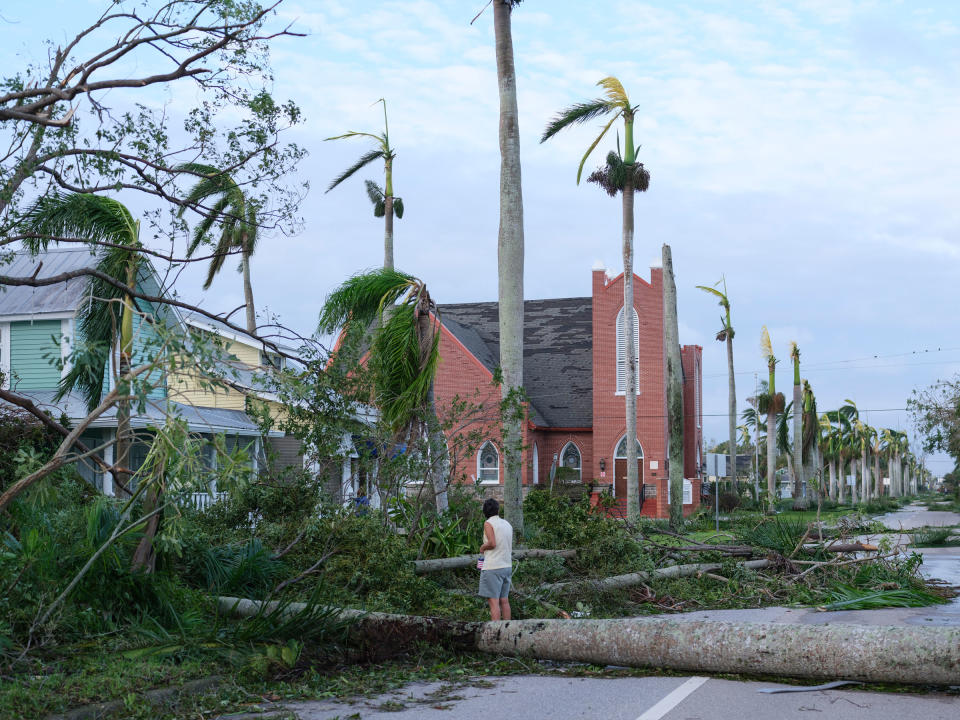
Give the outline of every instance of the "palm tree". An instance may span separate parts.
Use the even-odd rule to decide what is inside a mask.
[[[139,233],[140,224],[123,204],[113,198],[92,194],[66,194],[54,193],[38,200],[29,208],[20,225],[21,232],[35,237],[25,242],[27,249],[34,255],[47,248],[51,237],[72,237],[86,240],[97,253],[97,270],[118,281],[131,291],[136,289],[141,262]],[[76,344],[72,366],[60,381],[56,399],[61,399],[75,389],[81,393],[91,411],[99,405],[113,347],[118,346],[118,384],[122,389],[129,381],[133,350],[134,300],[127,292],[98,277],[91,277],[87,292],[88,301],[81,302],[77,314],[77,332],[83,342]],[[130,423],[130,390],[128,386],[117,401],[116,476],[120,487],[128,492],[131,473],[129,462],[132,434]],[[152,568],[152,542],[160,517],[155,514],[148,523],[134,556],[134,567]],[[148,514],[157,507],[158,497],[155,487],[151,487],[145,498],[144,513]]]
[[[563,129],[608,115],[610,119],[585,153],[578,168],[577,181],[579,185],[584,165],[588,158],[617,119],[622,118],[624,122],[624,155],[617,151],[608,153],[605,167],[597,170],[589,176],[588,181],[597,183],[611,196],[622,195],[622,236],[624,271],[624,328],[626,363],[626,383],[625,394],[626,434],[628,438],[636,438],[637,411],[636,407],[637,377],[634,314],[630,311],[634,306],[633,271],[634,219],[634,193],[647,191],[651,174],[636,159],[636,148],[634,144],[634,117],[638,106],[632,105],[620,81],[614,77],[607,77],[596,83],[606,91],[602,97],[573,105],[561,111],[547,126],[541,138],[541,144]],[[627,441],[627,492],[628,520],[634,522],[639,519],[640,511],[637,461],[635,443]]]
[[[375,148],[362,155],[356,162],[331,181],[326,191],[329,192],[363,168],[378,159],[384,162],[385,185],[382,189],[377,183],[369,180],[365,182],[368,196],[374,206],[374,217],[384,217],[385,232],[384,239],[384,269],[394,269],[393,232],[393,217],[402,218],[404,210],[402,199],[394,196],[392,168],[396,153],[390,145],[386,101],[382,98],[376,102],[383,104],[384,118],[384,132],[378,135],[365,132],[351,131],[341,135],[326,138],[327,141],[349,138],[364,137],[372,139],[375,144]]]
[[[800,375],[800,353],[798,345],[794,340],[790,342],[790,356],[793,366],[794,381],[793,390],[793,429],[792,450],[794,477],[793,491],[794,507],[802,510],[806,505],[802,498],[802,484],[805,479],[803,456],[802,420],[803,406],[802,387]]]
[[[523,390],[524,316],[524,235],[519,124],[511,18],[513,9],[521,0],[493,0],[495,47],[499,101],[499,143],[501,158],[499,204],[498,255],[498,290],[501,384],[503,406],[502,419],[505,462],[504,493],[505,516],[522,538],[523,526],[522,470],[521,461],[523,434],[523,409],[521,403]],[[635,452],[634,442],[627,442],[630,452]]]
[[[421,280],[396,270],[384,268],[351,277],[329,295],[321,311],[318,329],[324,332],[364,332],[373,327],[368,366],[372,372],[374,399],[382,419],[397,437],[403,436],[419,418],[428,413],[426,432],[432,461],[445,457],[445,445],[436,415],[433,387],[439,356],[439,316],[425,284]],[[438,513],[448,508],[445,472],[434,467],[432,473]]]
[[[828,464],[829,478],[829,496],[832,501],[838,500],[837,464],[840,457],[840,429],[832,424],[830,413],[823,413],[820,417],[819,421],[822,453],[824,461]]]
[[[758,411],[767,415],[767,473],[768,513],[775,513],[776,487],[775,479],[776,449],[775,433],[777,416],[784,410],[785,399],[782,393],[777,393],[775,387],[775,368],[778,361],[773,353],[769,335],[767,328],[763,325],[761,337],[761,352],[767,362],[769,374],[767,392],[760,396]]]
[[[819,494],[823,496],[822,468],[820,448],[820,424],[818,419],[816,399],[808,381],[804,379],[802,395],[802,440],[801,455],[804,459],[804,465],[807,469],[806,478],[816,477]]]
[[[695,286],[698,288],[717,297],[720,305],[723,309],[725,314],[721,316],[721,330],[716,333],[716,340],[726,343],[728,366],[728,410],[729,454],[730,471],[735,493],[739,493],[739,486],[736,474],[737,445],[736,440],[736,393],[732,342],[735,334],[731,321],[731,311],[724,277],[717,284],[712,287],[704,286]],[[721,292],[716,286],[722,283],[723,287]]]
[[[241,187],[230,176],[214,167],[199,163],[184,163],[178,169],[201,177],[186,196],[185,202],[195,205],[211,198],[216,199],[211,210],[195,228],[187,253],[188,257],[192,256],[207,237],[215,222],[220,223],[220,237],[216,244],[203,288],[208,289],[221,269],[228,255],[236,251],[240,251],[245,303],[247,332],[253,335],[257,329],[250,271],[250,259],[255,251],[258,237],[257,204],[248,198]]]

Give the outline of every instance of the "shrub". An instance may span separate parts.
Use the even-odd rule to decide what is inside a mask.
[[[720,494],[718,501],[721,512],[727,513],[731,512],[741,505],[741,498],[737,493],[731,492],[724,492]]]

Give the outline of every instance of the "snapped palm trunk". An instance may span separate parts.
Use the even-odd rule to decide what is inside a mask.
[[[728,419],[729,441],[729,471],[735,493],[739,494],[739,485],[737,477],[737,454],[736,431],[736,390],[735,383],[732,336],[732,330],[728,330],[726,338],[728,369]]]
[[[681,355],[679,345],[676,289],[673,270],[670,245],[664,244],[662,248],[664,319],[664,337],[666,360],[666,385],[668,441],[668,466],[670,505],[670,524],[672,528],[679,529],[683,519],[683,412]]]
[[[523,537],[522,468],[521,463],[523,410],[520,403],[523,386],[523,348],[524,308],[523,304],[524,242],[522,191],[518,112],[511,21],[511,3],[501,0],[493,2],[496,58],[499,96],[499,140],[501,159],[500,186],[500,211],[498,241],[498,282],[500,357],[503,379],[501,391],[505,407],[503,414],[503,436],[505,465],[504,482],[505,517],[512,525],[518,537]]]

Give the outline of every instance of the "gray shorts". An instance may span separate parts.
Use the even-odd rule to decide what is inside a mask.
[[[487,598],[498,598],[502,599],[507,598],[511,587],[512,579],[512,567],[507,567],[490,570],[482,570],[480,575],[479,590],[479,596]]]

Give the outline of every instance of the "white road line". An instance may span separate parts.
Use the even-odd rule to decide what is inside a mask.
[[[660,720],[683,700],[695,691],[709,679],[708,677],[702,677],[696,676],[689,679],[671,692],[637,718],[637,720]]]

